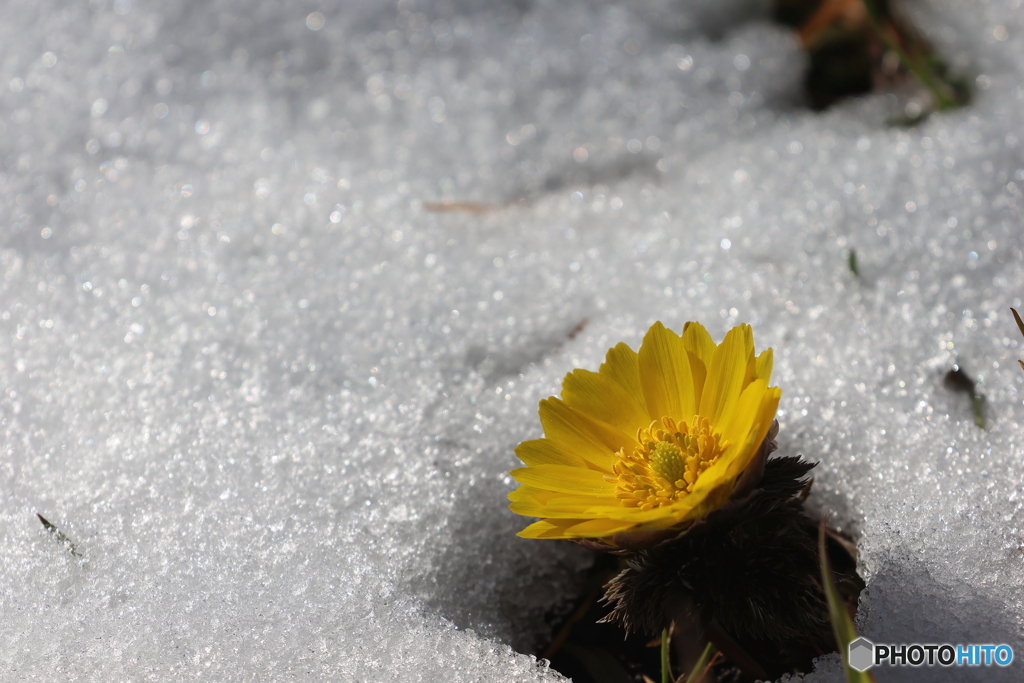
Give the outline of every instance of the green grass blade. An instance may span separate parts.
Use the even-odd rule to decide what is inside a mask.
[[[854,625],[846,608],[844,601],[838,591],[828,559],[826,545],[826,523],[823,517],[819,529],[819,555],[821,564],[822,582],[826,594],[830,616],[837,645],[843,662],[847,683],[875,683],[874,677],[869,672],[858,672],[850,666],[848,661],[849,643],[858,638]]]
[[[886,46],[897,54],[901,61],[932,94],[939,110],[947,110],[961,105],[953,88],[938,75],[926,59],[922,59],[918,54],[910,54],[904,47],[893,29],[884,16],[876,0],[862,0],[871,26],[877,36]]]
[[[710,667],[712,658],[716,655],[717,650],[713,644],[709,642],[692,670],[685,680],[685,683],[699,683],[704,677]]]

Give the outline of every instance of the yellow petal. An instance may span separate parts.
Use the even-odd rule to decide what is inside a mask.
[[[699,402],[702,395],[707,373],[707,367],[710,363],[716,347],[709,333],[701,324],[692,321],[684,324],[682,339],[687,352],[693,379],[694,394],[696,401],[694,412],[699,414],[701,406]]]
[[[655,518],[637,525],[637,530],[653,530],[676,526],[683,522],[699,519],[705,514],[701,505],[702,498],[694,497],[692,493],[686,497],[687,499],[686,504],[674,506],[670,515],[659,518]]]
[[[750,418],[747,434],[741,436],[728,446],[726,451],[715,464],[710,467],[699,477],[687,499],[698,495],[702,498],[707,496],[716,488],[735,479],[748,466],[760,447],[773,421],[781,394],[781,390],[775,387],[765,390],[760,401]],[[737,417],[737,426],[745,421]],[[753,386],[763,381],[759,379]],[[740,428],[737,434],[743,434]]]
[[[586,467],[586,461],[562,448],[550,439],[545,438],[521,442],[515,449],[516,456],[528,466],[544,464],[555,464]]]
[[[766,348],[758,357],[756,363],[756,378],[763,379],[769,383],[773,367],[773,348]]]
[[[583,521],[564,530],[568,537],[583,538],[591,538],[609,536],[615,533],[635,526],[635,523],[608,519],[595,519]]]
[[[767,390],[767,384],[765,380],[759,379],[750,383],[742,392],[729,414],[723,415],[720,430],[722,437],[732,445],[745,443],[751,428],[760,418],[761,405]]]
[[[705,365],[710,365],[716,346],[711,336],[704,327],[700,323],[691,321],[684,324],[682,339],[688,352],[695,354]]]
[[[757,439],[759,435],[767,434],[767,428],[758,422],[744,440],[728,450],[714,465],[701,474],[694,486],[693,490],[687,498],[694,498],[695,504],[707,497],[716,489],[723,486],[730,487],[734,484],[736,479],[750,464],[753,458],[758,452],[764,437]]]
[[[535,517],[549,517],[544,512],[544,506],[534,500],[524,500],[520,501],[514,501],[508,506],[511,511],[522,516]],[[582,515],[572,515],[572,517],[579,517]]]
[[[636,402],[646,410],[646,405],[639,378],[638,354],[627,345],[621,342],[606,353],[606,361],[599,368],[600,374],[608,376],[630,394]]]
[[[633,523],[614,522],[610,520],[559,519],[552,520],[541,520],[530,525],[516,534],[523,538],[550,539],[595,538],[607,536],[622,530],[632,527]]]
[[[601,443],[605,444],[612,453],[617,453],[621,450],[634,448],[637,444],[634,431],[632,436],[608,424],[570,408],[575,413],[574,417],[583,427],[591,432]]]
[[[720,478],[725,481],[738,477],[746,468],[758,452],[770,424],[755,423],[746,440],[743,448],[737,451],[737,456],[727,460],[723,459],[715,464],[724,464],[725,466]]]
[[[550,397],[540,402],[539,410],[540,420],[546,437],[562,449],[609,473],[616,458],[615,453],[623,446],[620,442],[628,438],[624,434],[617,438],[610,426],[600,423],[567,406],[559,399]]]
[[[567,494],[551,491],[527,485],[520,485],[518,488],[508,494],[508,500],[515,503],[535,502],[538,505],[544,505],[554,498],[567,496]]]
[[[569,510],[574,509],[581,511],[599,507],[621,506],[613,492],[607,495],[597,496],[574,493],[567,493],[547,490],[528,485],[522,485],[508,494],[509,501],[520,506],[531,506],[531,513],[521,512],[513,507],[514,511],[531,516],[540,517],[554,516],[561,517],[573,517],[581,518],[591,516],[582,514],[570,515],[564,513]],[[561,513],[552,515],[548,513]]]
[[[550,518],[566,518],[587,519],[598,518],[629,519],[630,515],[622,513],[631,510],[636,513],[636,508],[626,508],[619,504],[617,499],[610,496],[566,495],[556,493],[542,504],[539,497],[521,501],[515,501],[509,506],[514,512],[527,516]]]
[[[761,402],[747,441],[748,447],[751,451],[750,455],[745,462],[740,458],[734,458],[735,462],[731,462],[725,473],[725,478],[736,476],[745,469],[752,457],[758,450],[767,435],[775,416],[782,391],[776,387],[766,389]]]
[[[645,335],[638,356],[640,383],[649,415],[653,421],[668,416],[677,419],[688,419],[694,414],[696,407],[692,375],[687,352],[680,337],[663,326],[661,322],[656,322]]]
[[[530,525],[516,534],[524,538],[549,539],[563,539],[571,537],[565,535],[565,529],[578,523],[583,520],[541,520]]]
[[[770,387],[767,392],[764,400],[762,404],[762,421],[766,422],[765,436],[775,418],[782,391],[779,387]]]
[[[588,508],[582,508],[578,514],[572,516],[581,518],[600,519],[608,519],[626,522],[630,522],[634,524],[660,518],[670,519],[664,526],[670,526],[674,523],[672,519],[673,511],[668,507],[654,509],[647,511],[642,511],[638,508],[631,508],[617,505],[609,506],[596,506]],[[570,516],[559,514],[558,508],[552,508],[553,514],[545,515],[551,517]]]
[[[610,512],[609,518],[641,524],[647,529],[663,528],[675,525],[681,516],[687,513],[693,506],[692,493],[680,501],[670,506],[656,508],[646,511],[641,511],[636,508],[622,508],[622,512]]]
[[[734,402],[738,400],[746,374],[748,356],[753,352],[753,341],[751,327],[745,324],[733,328],[726,335],[724,340],[716,349],[708,369],[708,376],[704,386],[700,402],[701,414],[709,419],[712,425],[718,425],[723,414],[728,412]]]
[[[635,434],[637,430],[648,426],[650,422],[645,406],[636,400],[632,394],[608,376],[590,371],[578,369],[566,375],[562,385],[562,399],[566,405],[616,428],[626,434]]]
[[[615,485],[605,481],[603,473],[594,470],[561,465],[539,465],[533,467],[519,468],[511,471],[511,476],[518,482],[546,490],[567,493],[576,493],[590,495],[614,495]]]

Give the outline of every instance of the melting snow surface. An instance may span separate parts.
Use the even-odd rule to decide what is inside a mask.
[[[559,675],[525,654],[551,633],[546,615],[570,598],[589,556],[572,545],[515,538],[525,521],[505,509],[516,443],[540,435],[535,407],[573,367],[595,367],[618,340],[636,346],[650,323],[702,320],[717,338],[737,322],[751,322],[758,347],[775,346],[782,451],[820,460],[811,505],[857,536],[867,586],[858,627],[876,642],[1009,643],[1024,658],[1024,414],[1020,340],[1008,309],[1021,304],[1024,155],[1024,13],[1018,0],[928,0],[907,9],[951,64],[974,82],[974,103],[907,129],[891,128],[892,100],[880,95],[812,114],[799,103],[804,56],[789,33],[767,22],[764,2],[542,0],[258,3],[133,0],[9,0],[0,9],[0,672],[2,680],[445,681],[557,680]],[[988,428],[975,427],[968,397],[944,390],[941,376],[958,361],[986,397]],[[1010,670],[957,670],[956,680],[1020,679]],[[40,511],[74,542],[78,558],[37,523]],[[807,680],[839,681],[834,658]],[[916,680],[929,671],[884,671],[887,680]],[[845,267],[850,249],[857,251],[860,279]],[[445,201],[478,203],[438,212]]]

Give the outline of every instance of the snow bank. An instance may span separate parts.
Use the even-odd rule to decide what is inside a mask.
[[[783,390],[780,450],[820,461],[811,506],[833,510],[833,522],[857,535],[866,580],[861,631],[880,642],[1007,642],[1022,653],[1023,464],[1020,350],[1008,306],[1021,304],[1023,46],[1019,0],[936,0],[910,8],[916,21],[977,87],[974,104],[906,130],[886,126],[892,103],[877,97],[814,114],[800,107],[801,52],[788,33],[765,22],[763,2],[563,2],[235,3],[14,1],[0,9],[0,330],[0,494],[0,665],[4,680],[474,680],[556,680],[558,675],[524,654],[547,635],[546,613],[570,596],[588,555],[571,546],[514,538],[523,523],[505,508],[515,443],[540,435],[535,406],[573,366],[595,367],[618,340],[636,346],[650,322],[699,319],[717,336],[740,321],[753,323],[757,345],[776,347],[776,381]],[[942,388],[942,375],[956,361],[975,378],[987,401],[988,429],[975,427],[968,399]],[[37,523],[37,510],[58,525],[84,557],[76,558]],[[435,211],[443,201],[478,202],[459,211]],[[845,267],[849,249],[857,250],[860,279]],[[968,669],[958,680],[1013,673]],[[840,680],[828,665],[808,680]],[[894,681],[920,672],[885,672]]]

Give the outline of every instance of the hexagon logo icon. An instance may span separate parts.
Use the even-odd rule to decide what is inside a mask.
[[[873,666],[874,652],[874,644],[865,638],[861,637],[849,643],[848,656],[849,665],[854,669],[861,672],[865,671]]]

